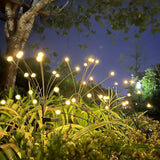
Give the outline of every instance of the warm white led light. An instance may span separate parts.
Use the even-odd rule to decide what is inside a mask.
[[[24,73],[24,77],[29,77],[29,73],[25,72],[27,73]]]
[[[57,73],[54,69],[52,72],[53,75],[56,75]]]
[[[69,57],[65,57],[65,62],[69,62],[70,61]]]
[[[66,100],[65,104],[66,102],[66,105],[70,105],[71,104],[70,100]]]
[[[54,87],[54,92],[58,93],[59,91],[59,87]]]
[[[60,110],[56,110],[55,112],[57,115],[61,114],[61,111]]]
[[[76,101],[75,97],[74,99],[73,97],[71,101],[73,102],[71,103],[73,103],[77,102]]]
[[[29,95],[32,95],[33,93],[32,89],[31,91],[30,89],[28,92]]]
[[[20,98],[22,97],[18,94],[14,97],[18,100],[22,99]]]
[[[35,104],[37,104],[37,100],[35,99],[33,99],[32,103]]]
[[[35,78],[36,76],[35,72],[34,74],[33,72],[31,75],[32,78]]]
[[[17,58],[20,59],[23,57],[24,53],[23,51],[19,51],[16,55]]]
[[[5,100],[1,100],[0,104],[1,103],[3,105],[7,104],[6,103],[6,101]]]
[[[89,92],[87,95],[88,98],[91,98],[92,96],[91,92],[90,94]]]
[[[8,56],[7,59],[8,62],[12,62],[13,61],[13,57],[12,56]]]

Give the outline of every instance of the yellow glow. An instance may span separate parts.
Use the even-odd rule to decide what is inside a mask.
[[[101,100],[103,97],[103,95],[98,95],[98,96]]]
[[[56,112],[54,112],[58,115],[62,113],[61,112],[60,110],[56,110]]]
[[[89,92],[87,95],[88,98],[91,98],[92,96],[91,92],[90,94]]]
[[[86,81],[82,81],[84,82],[81,84],[86,85],[87,84]]]
[[[27,73],[24,73],[24,77],[29,77],[29,73],[25,72]]]
[[[117,86],[118,86],[118,82],[115,82],[114,85]]]
[[[137,94],[141,94],[141,91],[139,90],[138,89]]]
[[[104,96],[103,98],[104,100],[109,99],[109,96]]]
[[[20,98],[22,97],[18,94],[14,97],[18,100],[22,99]]]
[[[130,84],[134,84],[135,83],[134,80],[130,80]]]
[[[6,103],[6,101],[5,100],[1,100],[0,104],[1,103],[3,105],[7,104]]]
[[[16,55],[17,58],[20,59],[23,57],[24,53],[23,51],[19,51]]]
[[[84,63],[84,67],[87,67],[88,64],[86,63]]]
[[[89,77],[89,81],[93,81],[95,79],[92,77],[93,76]]]
[[[74,99],[73,97],[71,101],[73,102],[71,103],[73,103],[77,102],[76,101],[75,97]]]
[[[33,72],[31,75],[32,78],[35,78],[36,76],[35,72],[34,74]]]
[[[152,108],[152,105],[149,103],[147,103],[147,108]]]
[[[105,106],[105,109],[108,110],[109,108],[109,106]]]
[[[54,87],[53,91],[54,89],[54,92],[58,93],[59,91],[59,87]]]
[[[70,105],[71,104],[70,100],[66,100],[65,104],[66,102],[66,105]]]
[[[52,72],[53,75],[56,75],[57,72],[54,70]]]
[[[42,57],[37,56],[36,59],[39,63],[40,62],[42,61]]]
[[[88,58],[88,62],[93,63],[94,61],[94,59],[90,57]]]
[[[69,62],[70,61],[69,57],[65,57],[65,62]]]
[[[8,62],[12,62],[13,61],[13,57],[12,56],[8,56],[7,59]]]
[[[38,52],[38,57],[41,57],[41,59],[44,55],[44,53],[42,52]]]
[[[121,103],[123,104],[121,105],[126,106],[126,103],[124,102]]]
[[[76,67],[75,68],[76,71],[80,71],[80,67],[78,66]]]
[[[31,91],[30,89],[28,92],[29,95],[32,95],[33,93],[32,89]]]
[[[124,84],[128,84],[128,81],[126,80],[123,81]]]
[[[126,100],[125,103],[127,106],[129,103],[129,101]]]
[[[94,63],[99,64],[99,60],[98,59],[94,61],[96,62]]]
[[[58,74],[54,75],[58,78],[60,77],[60,74],[56,73]]]
[[[113,72],[112,70],[110,73],[110,76],[114,76],[115,74],[114,70]]]
[[[35,104],[37,104],[37,100],[35,99],[33,99],[32,103]]]
[[[127,93],[127,96],[130,97],[131,95],[131,93]]]

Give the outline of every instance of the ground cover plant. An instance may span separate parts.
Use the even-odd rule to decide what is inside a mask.
[[[44,85],[43,66],[43,61],[44,55],[41,51],[36,58],[40,66],[42,78],[42,84],[40,85],[36,79],[36,74],[32,72],[26,63],[27,72],[24,73],[24,78],[28,79],[28,93],[26,96],[14,95],[11,88],[8,95],[1,100],[0,111],[0,159],[24,159],[47,160],[76,159],[74,160],[81,159],[85,160],[92,159],[102,160],[109,159],[160,159],[160,126],[158,121],[154,121],[148,117],[144,116],[146,112],[142,113],[129,112],[130,108],[127,109],[128,101],[126,101],[126,97],[120,97],[109,87],[106,91],[98,86],[115,74],[112,70],[107,77],[97,84],[93,84],[93,78],[92,74],[95,67],[99,64],[99,60],[94,60],[91,56],[85,64],[84,62],[84,71],[81,80],[77,82],[75,79],[75,73],[79,71],[80,67],[71,68],[70,60],[67,56],[64,60],[68,67],[68,72],[61,78],[59,73],[54,69],[53,74],[49,80],[47,86]],[[72,81],[74,90],[71,96],[67,97],[61,95],[61,83],[68,78]],[[23,52],[21,51],[15,56],[19,59],[22,58]],[[6,59],[11,63],[15,63],[13,56]]]

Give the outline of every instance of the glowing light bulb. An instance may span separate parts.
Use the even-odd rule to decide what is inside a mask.
[[[104,96],[103,99],[105,100],[109,99],[109,96]]]
[[[71,101],[73,102],[71,103],[73,103],[77,102],[76,101],[75,97],[74,99],[73,97]]]
[[[12,62],[13,61],[13,57],[12,56],[8,56],[7,59],[8,62]]]
[[[27,73],[24,73],[24,77],[29,77],[29,73],[25,72]]]
[[[6,103],[6,101],[5,100],[1,100],[0,104],[1,103],[3,105],[7,104]]]
[[[126,80],[123,81],[124,84],[128,84],[128,81]]]
[[[57,72],[54,70],[52,72],[53,75],[56,75]]]
[[[130,84],[134,84],[135,83],[134,80],[130,80]]]
[[[89,77],[89,81],[93,81],[95,79],[92,77],[93,76]]]
[[[121,103],[123,104],[121,105],[126,106],[126,103],[124,102]]]
[[[89,56],[88,61],[89,63],[93,63],[94,61],[94,59],[90,57]]]
[[[70,61],[69,57],[65,57],[65,62],[69,62]]]
[[[20,59],[23,57],[24,53],[23,51],[19,51],[16,55],[17,58]]]
[[[18,94],[14,97],[18,100],[22,99],[20,98],[22,97]]]
[[[105,106],[105,109],[108,110],[109,108],[109,106]]]
[[[36,59],[39,63],[40,62],[42,61],[42,57],[37,56]]]
[[[60,77],[60,74],[56,73],[58,74],[54,75],[58,78]]]
[[[82,81],[84,82],[81,84],[86,85],[87,84],[86,81]]]
[[[131,93],[127,93],[127,96],[130,97],[131,97]]]
[[[112,70],[110,73],[110,76],[114,76],[115,74],[114,70],[113,72]]]
[[[30,89],[28,92],[29,95],[32,95],[33,93],[32,89],[31,91]]]
[[[66,100],[65,104],[66,102],[66,105],[70,105],[71,104],[70,100]]]
[[[141,91],[139,90],[138,89],[137,94],[141,94]]]
[[[59,91],[59,87],[54,87],[53,91],[54,89],[54,92],[58,93]]]
[[[87,67],[88,64],[86,63],[84,63],[84,67]]]
[[[126,100],[125,103],[127,106],[129,103],[129,101]]]
[[[35,78],[36,76],[35,72],[34,74],[33,72],[31,75],[32,78]]]
[[[44,55],[44,53],[42,52],[38,52],[38,57],[41,57],[41,59]]]
[[[99,60],[98,59],[94,61],[96,62],[94,63],[99,64]]]
[[[57,115],[61,114],[61,111],[60,110],[56,110],[55,112]]]
[[[80,67],[76,66],[78,67],[75,67],[76,72],[77,71],[80,71]]]
[[[92,96],[91,92],[90,94],[89,92],[87,95],[88,98],[91,98]]]
[[[147,108],[152,108],[152,105],[149,103],[147,103]]]
[[[118,86],[118,82],[115,82],[114,85],[117,86]]]
[[[103,95],[98,95],[98,96],[101,100],[103,97]]]
[[[37,100],[35,99],[33,99],[32,103],[35,104],[37,104]]]

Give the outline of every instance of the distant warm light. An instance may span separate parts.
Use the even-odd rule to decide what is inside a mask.
[[[57,77],[55,78],[59,78],[60,76],[61,75],[57,73],[55,76]]]
[[[105,106],[105,109],[108,110],[109,108],[109,106]]]
[[[88,64],[86,63],[84,63],[84,67],[87,67]]]
[[[56,75],[57,72],[54,70],[52,72],[53,75]]]
[[[7,59],[8,62],[12,62],[13,61],[13,57],[12,56],[8,56]]]
[[[125,80],[123,82],[125,85],[129,83],[127,82],[129,81]]]
[[[59,87],[54,87],[53,91],[54,89],[54,92],[58,93],[59,91]]]
[[[27,73],[24,73],[24,77],[29,77],[29,73],[25,72]]]
[[[24,53],[23,51],[19,51],[16,55],[17,58],[20,59],[23,57]]]
[[[99,60],[98,59],[94,61],[96,62],[94,63],[99,64]]]
[[[138,89],[137,94],[141,94],[141,91],[139,90]]]
[[[44,55],[44,53],[42,52],[38,52],[38,57],[41,57],[41,59]]]
[[[56,112],[54,112],[58,115],[62,113],[61,112],[60,110],[56,110]]]
[[[76,72],[77,71],[80,71],[80,67],[76,66],[78,67],[75,67]]]
[[[35,72],[34,74],[33,72],[31,75],[32,78],[35,78],[36,76]]]
[[[114,76],[115,74],[114,70],[113,72],[112,70],[110,73],[110,76]]]
[[[37,100],[35,99],[33,99],[32,103],[35,104],[37,104]]]
[[[149,103],[147,103],[147,108],[152,108],[152,105]]]
[[[105,100],[109,99],[109,96],[104,96],[103,99]]]
[[[135,83],[134,80],[130,80],[130,84],[134,84]]]
[[[117,86],[118,86],[118,82],[115,82],[114,85]]]
[[[121,105],[126,106],[126,103],[124,102],[121,103],[123,104]]]
[[[22,99],[20,98],[22,97],[18,94],[14,97],[18,100]]]
[[[39,63],[40,62],[42,61],[42,57],[37,56],[36,59]]]
[[[28,92],[29,95],[32,95],[33,93],[32,89],[31,91],[30,89]]]
[[[70,61],[69,57],[65,57],[64,61],[65,59],[65,62],[69,62]]]
[[[88,62],[93,63],[94,61],[94,59],[90,57],[88,58]]]
[[[88,98],[91,98],[92,96],[91,92],[90,94],[89,92],[87,95]]]
[[[84,82],[81,84],[86,85],[87,84],[86,81],[82,81]]]
[[[66,102],[66,105],[70,105],[71,104],[70,100],[66,100],[65,104]]]
[[[101,100],[103,97],[103,95],[98,95],[98,96]]]
[[[129,103],[129,101],[126,100],[125,103],[127,106]]]
[[[131,97],[131,93],[127,93],[127,96],[130,97]]]
[[[95,79],[92,77],[93,76],[89,77],[89,81],[93,81]]]
[[[0,104],[1,102],[1,105],[5,105],[6,103],[6,101],[5,100],[1,100]]]
[[[77,102],[76,101],[75,97],[74,99],[73,97],[71,101],[73,102],[71,103],[73,103]]]

